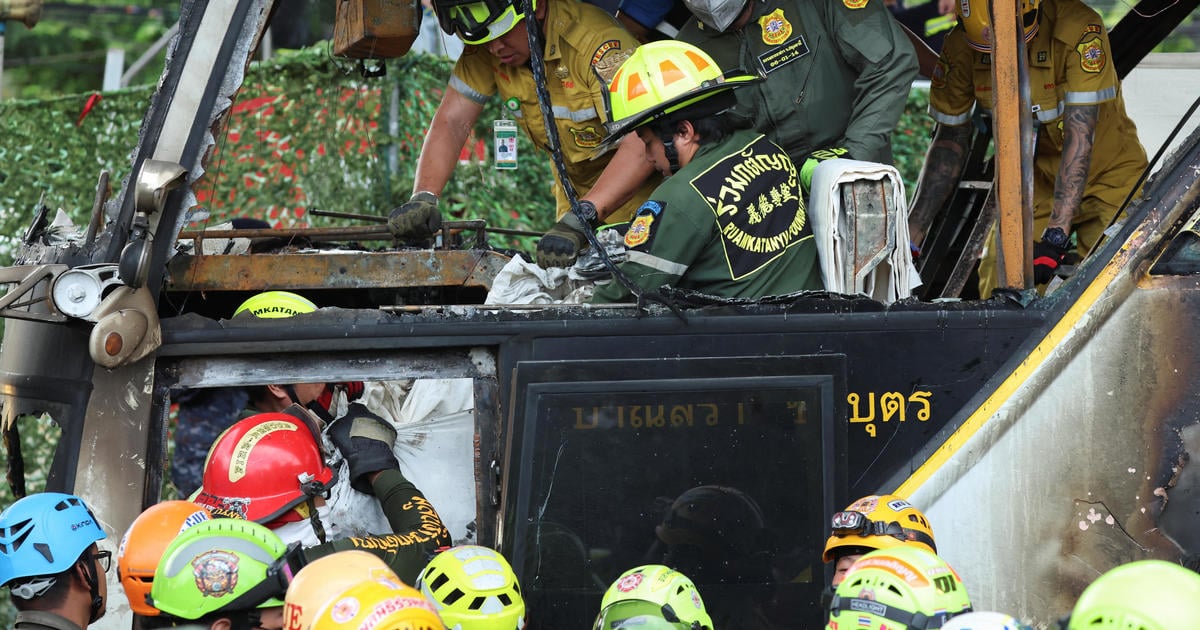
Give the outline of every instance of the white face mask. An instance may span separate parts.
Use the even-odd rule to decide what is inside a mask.
[[[299,542],[304,548],[316,546],[321,543],[312,525],[311,520],[306,518],[299,521],[290,522],[273,530],[285,544],[289,545],[294,542]],[[316,507],[317,516],[325,530],[327,542],[340,538],[338,528],[330,525],[329,516],[330,508],[326,504]]]

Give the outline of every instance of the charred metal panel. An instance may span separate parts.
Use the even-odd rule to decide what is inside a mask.
[[[352,289],[459,286],[490,288],[492,280],[509,258],[493,251],[479,250],[408,250],[389,252],[341,252],[244,255],[176,256],[169,265],[167,290],[172,292],[195,291],[259,291],[266,287],[278,290],[329,289]]]

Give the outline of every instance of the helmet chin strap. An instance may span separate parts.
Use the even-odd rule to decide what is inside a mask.
[[[89,553],[86,561],[81,564],[84,574],[85,581],[88,585],[91,597],[89,616],[89,624],[97,621],[105,613],[104,600],[99,591],[99,580],[95,570],[95,561]]]
[[[664,146],[664,150],[665,156],[668,161],[669,170],[671,174],[677,173],[680,168],[678,151],[673,140],[673,135],[660,134],[659,137]]]

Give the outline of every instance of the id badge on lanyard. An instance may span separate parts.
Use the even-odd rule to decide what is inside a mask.
[[[515,121],[504,117],[494,121],[494,160],[495,168],[501,170],[512,170],[517,168],[518,160],[517,126]],[[504,104],[506,108],[519,107],[519,104],[514,97]]]

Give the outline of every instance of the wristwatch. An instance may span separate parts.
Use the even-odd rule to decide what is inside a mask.
[[[1069,248],[1070,239],[1069,235],[1060,228],[1052,227],[1044,231],[1041,238],[1042,242],[1053,246],[1061,250],[1065,250]]]

